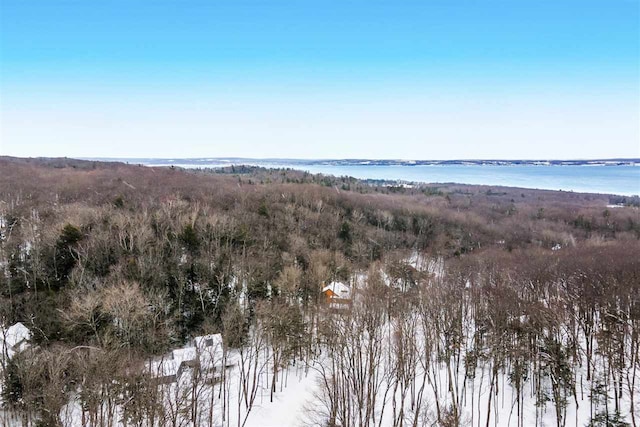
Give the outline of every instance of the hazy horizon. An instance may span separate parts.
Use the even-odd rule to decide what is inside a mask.
[[[282,160],[305,161],[409,161],[440,161],[444,162],[455,161],[592,161],[639,160],[640,157],[620,157],[598,158],[445,158],[386,158],[364,157],[342,158],[331,157],[315,158],[285,157],[255,157],[233,156],[226,156],[214,157],[210,156],[188,157],[150,157],[146,156],[140,157],[98,157],[84,156],[76,157],[62,156],[82,160],[88,159],[93,160],[105,159],[124,160],[146,159],[153,160],[205,160],[209,159],[214,160],[226,159],[267,160]]]

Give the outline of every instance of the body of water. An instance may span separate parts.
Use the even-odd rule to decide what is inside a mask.
[[[491,165],[467,165],[387,166],[356,165],[352,166],[310,165],[303,168],[312,173],[320,173],[341,176],[345,175],[363,179],[401,180],[431,183],[454,183],[484,185],[493,185],[539,189],[626,195],[640,195],[640,166],[562,166],[528,165],[497,166]]]
[[[188,168],[215,168],[225,166],[244,164],[272,168],[289,168],[337,176],[350,176],[361,179],[399,180],[404,181],[430,183],[453,183],[479,185],[493,185],[537,189],[625,195],[640,195],[640,165],[580,165],[520,164],[501,165],[471,164],[407,165],[337,164],[301,161],[242,159],[223,160],[217,159],[177,159],[173,160],[153,159],[135,159],[135,163],[141,163],[153,166],[172,166]],[[133,161],[134,159],[116,159],[118,160]]]

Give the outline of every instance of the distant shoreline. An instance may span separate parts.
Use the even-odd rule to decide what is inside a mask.
[[[189,169],[216,169],[245,166],[259,167],[273,169],[293,169],[315,174],[352,177],[363,180],[378,180],[387,182],[410,183],[452,183],[536,189],[558,191],[637,196],[640,192],[640,159],[547,160],[449,160],[445,161],[370,160],[351,159],[339,160],[262,159],[234,158],[221,158],[169,159],[148,158],[126,159],[108,159],[133,164],[140,164],[150,167],[173,167]]]
[[[567,160],[546,159],[532,160],[516,159],[506,160],[502,159],[468,160],[408,160],[386,159],[302,159],[268,158],[219,157],[197,158],[117,158],[87,157],[79,159],[95,161],[118,161],[128,163],[140,163],[148,165],[167,166],[173,165],[208,166],[218,166],[247,164],[270,165],[304,165],[311,166],[315,165],[330,166],[440,166],[455,165],[462,166],[466,165],[479,166],[487,165],[492,166],[640,166],[640,158],[611,158],[607,159]]]

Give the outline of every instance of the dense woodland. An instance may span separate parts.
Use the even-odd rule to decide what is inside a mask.
[[[231,419],[239,426],[248,420],[262,373],[272,396],[282,390],[282,371],[294,365],[321,377],[312,423],[328,426],[495,425],[491,413],[504,397],[505,381],[513,392],[513,424],[541,425],[544,410],[553,413],[554,426],[576,425],[566,410],[574,402],[589,402],[589,417],[579,425],[604,426],[638,425],[640,414],[640,219],[638,199],[604,195],[448,184],[404,185],[306,174],[298,171],[243,167],[196,171],[60,159],[0,159],[0,324],[24,323],[32,332],[32,347],[11,359],[2,358],[4,416],[24,425],[67,426],[63,412],[70,399],[80,403],[83,425],[228,425]],[[222,332],[226,347],[240,362],[228,373],[241,379],[209,385],[193,383],[189,397],[174,398],[169,410],[156,386],[144,376],[144,362],[201,334]],[[351,284],[359,291],[351,309],[337,314],[326,309],[320,291],[324,284],[336,280]],[[532,419],[521,409],[525,399],[534,399],[541,414]],[[196,388],[212,388],[205,398],[221,402],[216,407],[200,402]],[[417,256],[442,270],[415,268],[408,260]],[[481,372],[488,399],[471,390]]]

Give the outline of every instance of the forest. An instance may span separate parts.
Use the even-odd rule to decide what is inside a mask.
[[[637,426],[640,422],[640,211],[637,197],[453,184],[415,184],[360,181],[352,178],[317,175],[291,170],[235,166],[217,170],[193,170],[65,159],[25,159],[0,157],[0,325],[3,331],[20,321],[31,332],[27,348],[13,355],[1,355],[1,418],[6,426],[227,426],[282,425],[268,407],[290,397],[297,383],[306,386],[308,401],[300,402],[299,425],[335,427],[502,426]],[[187,379],[160,385],[148,364],[199,336],[222,334],[223,349],[215,375],[191,365]],[[353,290],[349,301],[338,308],[328,302],[322,288],[338,281]]]

